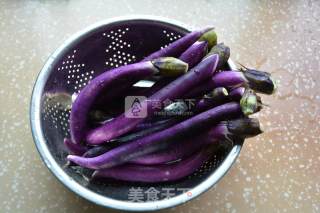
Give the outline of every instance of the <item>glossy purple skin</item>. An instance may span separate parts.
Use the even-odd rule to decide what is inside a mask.
[[[73,143],[70,139],[66,138],[64,140],[64,144],[67,149],[68,150],[70,154],[78,155],[80,156],[84,154],[88,149],[88,148],[79,144],[77,144]]]
[[[179,59],[189,64],[189,69],[192,68],[200,62],[206,54],[208,50],[208,42],[204,41],[197,41],[192,45],[184,52],[180,55]]]
[[[196,41],[195,43],[190,46],[187,50],[183,52],[179,58],[180,59],[185,62],[188,63],[190,69],[200,62],[207,52],[208,46],[206,41]],[[129,88],[139,79],[136,80],[130,81],[129,80],[127,84],[122,84],[115,87],[106,92],[101,98],[99,96],[99,105],[107,105],[109,101],[119,96],[123,96],[125,92],[129,94],[128,89]],[[151,88],[144,92],[143,93],[143,89],[141,89],[141,95],[143,95],[147,97],[153,94],[169,83],[175,79],[173,78],[165,78],[155,83]],[[140,94],[136,94],[134,95],[138,95]]]
[[[231,90],[229,94],[230,98],[235,101],[239,101],[242,97],[245,91],[245,88],[243,87],[238,87],[236,88]]]
[[[174,181],[182,178],[187,176],[191,174],[201,167],[210,157],[210,152],[204,149],[177,163],[165,165],[150,166],[130,164],[124,165],[117,167],[101,170],[95,171],[92,178],[109,178],[126,181],[137,182],[147,182],[151,183],[160,182]]]
[[[136,132],[151,128],[153,128],[160,125],[164,125],[169,124],[167,125],[172,125],[175,123],[170,119],[166,119],[168,120],[151,121],[147,121],[139,124],[134,128],[132,132]]]
[[[130,163],[145,165],[149,165],[162,164],[177,160],[182,159],[189,156],[199,150],[205,145],[212,144],[217,142],[221,139],[225,137],[228,130],[226,125],[218,125],[209,130],[209,131],[194,138],[187,139],[183,138],[180,141],[168,146],[165,150],[158,152],[142,156],[137,158],[130,161]]]
[[[185,51],[180,55],[179,59],[189,64],[189,69],[191,69],[192,68],[200,62],[206,54],[207,52],[208,47],[208,43],[206,41],[202,41],[202,42],[197,41],[192,45]],[[151,88],[147,90],[147,93],[145,94],[147,97],[155,93],[174,80],[174,78],[165,78],[156,82]]]
[[[148,56],[143,59],[143,61],[146,61],[161,57],[169,56],[173,57],[177,57],[183,53],[186,50],[202,36],[202,34],[214,28],[206,28],[206,29],[198,31],[194,31],[190,33],[175,41],[166,47],[155,52]]]
[[[124,80],[128,78],[142,78],[153,75],[154,73],[158,71],[152,64],[149,60],[146,62],[141,62],[124,66],[119,67],[103,73],[92,80],[90,82],[78,95],[72,106],[70,121],[71,138],[73,142],[78,144],[82,143],[85,138],[85,134],[87,129],[88,118],[88,114],[90,109],[94,102],[101,93],[103,91],[109,86],[117,81]]]
[[[92,158],[86,158],[70,155],[66,158],[71,161],[83,167],[94,169],[110,168],[111,167],[122,164],[140,156],[164,149],[170,144],[174,143],[177,138],[191,134],[195,132],[204,131],[214,125],[223,120],[235,118],[243,114],[242,113],[239,103],[231,102],[226,104],[218,106],[209,110],[192,117],[169,128],[155,133],[115,148],[105,154]]]
[[[195,97],[206,94],[208,92],[217,87],[223,87],[227,88],[245,84],[247,81],[245,77],[242,72],[238,71],[223,71],[225,72],[221,72],[217,73],[211,78],[205,82],[204,82],[193,90],[185,95],[187,97]]]
[[[166,86],[148,98],[148,100],[141,102],[141,110],[147,110],[147,116],[138,118],[128,118],[125,113],[122,114],[111,121],[95,129],[89,131],[87,135],[86,140],[88,144],[100,144],[104,142],[108,141],[122,135],[132,130],[137,124],[141,123],[157,111],[162,109],[157,108],[152,105],[152,100],[162,103],[168,99],[173,100],[181,96],[212,75],[216,68],[219,59],[219,55],[212,55],[204,60],[195,67]]]

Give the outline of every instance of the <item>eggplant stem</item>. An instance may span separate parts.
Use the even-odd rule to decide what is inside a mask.
[[[239,61],[235,62],[241,66],[240,71],[242,71],[242,72],[247,70],[250,68],[248,68],[239,62],[237,62]],[[243,70],[243,68],[244,68],[244,69]]]

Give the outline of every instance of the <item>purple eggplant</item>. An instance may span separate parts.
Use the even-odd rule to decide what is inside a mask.
[[[207,44],[207,42],[203,41],[199,42],[199,40],[192,45],[184,52],[180,55],[179,59],[189,64],[189,69],[191,69],[192,68],[200,62],[206,54],[208,49]],[[168,84],[174,80],[176,79],[174,78],[162,78],[149,88],[144,95],[148,97],[161,89]]]
[[[77,96],[76,100],[73,102],[71,112],[70,123],[71,137],[73,142],[78,144],[83,142],[87,128],[88,118],[88,113],[94,102],[101,93],[104,90],[111,85],[115,86],[115,82],[121,83],[124,79],[136,78],[134,79],[143,78],[157,73],[173,73],[184,72],[188,69],[188,65],[180,60],[172,58],[161,58],[150,61],[146,61],[119,67],[103,73],[95,78],[85,87],[81,91]],[[173,68],[168,72],[168,70],[170,67]],[[171,63],[167,63],[169,60]]]
[[[217,87],[223,87],[230,88],[242,86],[248,86],[257,92],[268,94],[272,94],[276,88],[276,84],[272,79],[269,73],[253,70],[248,70],[244,71],[226,71],[217,73],[211,78],[191,91],[184,96],[189,97],[196,97],[204,94]]]
[[[71,161],[81,166],[94,169],[108,168],[119,165],[138,157],[147,154],[166,148],[169,144],[173,143],[178,138],[196,132],[203,131],[222,120],[230,118],[235,118],[242,115],[240,104],[235,102],[231,102],[226,104],[218,106],[188,119],[166,129],[117,147],[110,151],[102,155],[92,158],[86,158],[70,155],[66,158]]]
[[[194,43],[205,33],[213,29],[214,28],[206,28],[206,29],[198,31],[194,31],[186,35],[170,44],[166,47],[159,50],[144,58],[143,62],[144,61],[152,60],[161,57],[167,57],[165,56],[177,57],[181,54],[186,50]]]
[[[93,179],[102,178],[109,178],[126,181],[137,182],[147,182],[151,183],[160,182],[174,181],[180,179],[189,175],[193,173],[198,169],[210,158],[211,154],[211,149],[204,148],[204,149],[198,152],[186,159],[174,164],[162,165],[152,166],[136,165],[134,164],[124,165],[112,168],[100,170],[95,171],[92,176]]]
[[[212,55],[204,60],[195,67],[160,90],[150,97],[145,101],[141,102],[141,106],[140,111],[147,112],[147,116],[133,117],[128,117],[127,112],[130,113],[133,109],[131,108],[126,112],[107,123],[99,127],[89,131],[86,138],[87,143],[92,144],[100,144],[113,139],[126,133],[130,131],[138,124],[143,122],[148,116],[152,116],[156,111],[162,110],[153,106],[152,102],[156,101],[161,103],[166,100],[174,100],[193,88],[194,86],[198,84],[212,75],[215,70],[217,64],[219,60],[218,55]]]
[[[189,68],[192,68],[198,64],[203,58],[206,54],[208,50],[208,46],[207,42],[203,41],[197,41],[192,45],[184,52],[180,55],[179,59],[189,64]]]
[[[262,133],[258,119],[254,118],[242,118],[228,121],[224,121],[215,126],[208,131],[193,138],[182,138],[180,141],[168,146],[165,150],[136,158],[130,161],[130,163],[133,163],[145,165],[150,165],[167,163],[173,161],[175,161],[190,155],[195,152],[202,148],[206,145],[219,143],[217,142],[221,141],[230,140],[233,138],[246,138],[255,136]]]

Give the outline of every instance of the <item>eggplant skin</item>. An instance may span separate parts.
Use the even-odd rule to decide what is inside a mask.
[[[95,101],[107,87],[114,83],[124,78],[134,78],[138,79],[152,75],[159,70],[153,66],[151,62],[141,62],[120,67],[111,70],[103,73],[95,78],[85,87],[81,91],[73,103],[72,106],[70,118],[70,129],[72,142],[79,144],[83,142],[88,128],[88,114],[91,108]]]
[[[214,73],[219,60],[219,55],[213,55],[208,57],[202,61],[196,66],[183,75],[178,78],[148,98],[150,100],[157,100],[158,102],[162,102],[166,100],[166,99],[173,100],[181,96],[209,77]],[[87,133],[86,140],[87,143],[93,145],[97,145],[116,138],[134,129],[137,125],[141,123],[149,117],[147,116],[153,115],[157,111],[162,110],[152,107],[151,101],[146,100],[141,103],[142,110],[147,110],[148,114],[144,117],[128,118],[125,113],[120,115],[111,121],[97,128],[91,130]]]
[[[198,169],[210,158],[210,154],[206,148],[200,151],[183,160],[176,163],[164,165],[151,166],[147,166],[132,164],[128,164],[108,169],[100,170],[95,171],[92,176],[93,179],[104,178],[109,178],[126,181],[135,182],[146,182],[150,183],[161,182],[165,182],[178,180],[187,176],[193,173]]]
[[[186,50],[194,43],[205,33],[213,29],[212,27],[210,28],[206,28],[202,30],[192,32],[175,41],[166,47],[155,52],[144,58],[143,61],[146,61],[155,59],[160,57],[164,57],[168,56],[173,57],[177,57],[183,53]]]
[[[223,120],[236,118],[242,115],[240,104],[235,102],[231,102],[219,106],[199,114],[177,124],[167,129],[155,133],[115,148],[104,154],[93,158],[87,158],[71,155],[67,156],[67,159],[83,167],[94,169],[100,169],[109,168],[120,165],[140,156],[165,149],[170,144],[174,143],[178,138],[183,136],[188,137],[192,132],[207,129]]]

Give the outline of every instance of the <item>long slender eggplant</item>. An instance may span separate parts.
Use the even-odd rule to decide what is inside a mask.
[[[117,81],[120,85],[122,80],[130,78],[142,78],[158,73],[168,74],[177,73],[183,73],[187,71],[188,65],[180,60],[172,58],[162,58],[151,61],[146,61],[119,67],[103,73],[95,78],[85,87],[81,91],[77,96],[76,100],[73,102],[71,112],[70,123],[71,137],[73,142],[78,144],[83,142],[87,128],[88,114],[90,109],[94,102],[97,98],[109,85],[114,85]]]
[[[254,118],[242,118],[238,119],[220,122],[219,124],[213,127],[208,131],[192,138],[182,138],[180,141],[168,146],[165,150],[136,158],[129,162],[138,164],[147,165],[162,164],[167,163],[178,160],[190,155],[195,152],[198,151],[206,145],[212,144],[216,144],[220,141],[230,140],[231,142],[233,138],[246,138],[255,136],[262,133],[258,119]]]
[[[124,165],[112,168],[100,170],[95,171],[92,176],[93,179],[102,178],[109,178],[126,181],[137,182],[150,182],[148,183],[161,182],[174,181],[182,178],[191,174],[201,167],[210,157],[211,155],[210,149],[204,148],[204,149],[196,153],[188,158],[181,161],[175,164],[163,165],[152,166],[136,165],[134,164]]]
[[[208,80],[197,87],[193,90],[186,94],[185,97],[196,97],[204,94],[208,92],[217,87],[224,87],[229,88],[243,86],[247,86],[259,93],[272,94],[276,89],[276,85],[270,74],[265,72],[254,70],[248,70],[244,71],[229,71],[219,72],[214,75]]]
[[[198,31],[194,31],[190,33],[175,41],[166,47],[159,50],[155,52],[144,58],[143,62],[144,61],[152,60],[161,57],[167,57],[165,56],[177,57],[181,54],[186,50],[194,43],[205,33],[213,29],[214,28],[208,28]]]
[[[195,67],[169,84],[141,103],[140,111],[148,113],[144,116],[135,117],[133,116],[129,116],[132,110],[132,107],[126,112],[107,123],[99,127],[89,131],[86,138],[87,143],[92,144],[100,144],[113,139],[126,133],[133,129],[136,125],[143,122],[146,118],[151,116],[157,111],[162,110],[153,106],[152,102],[156,101],[162,103],[166,100],[173,100],[179,97],[207,78],[211,76],[215,69],[219,59],[217,55],[212,55],[204,60]]]
[[[93,169],[109,168],[114,166],[119,165],[138,157],[147,154],[166,148],[168,144],[173,143],[178,138],[193,133],[191,132],[203,131],[225,119],[231,118],[235,118],[242,115],[240,104],[235,102],[229,102],[231,103],[224,104],[199,114],[166,129],[136,140],[117,147],[110,151],[102,155],[92,158],[86,158],[70,155],[66,158],[71,161],[81,166]]]

